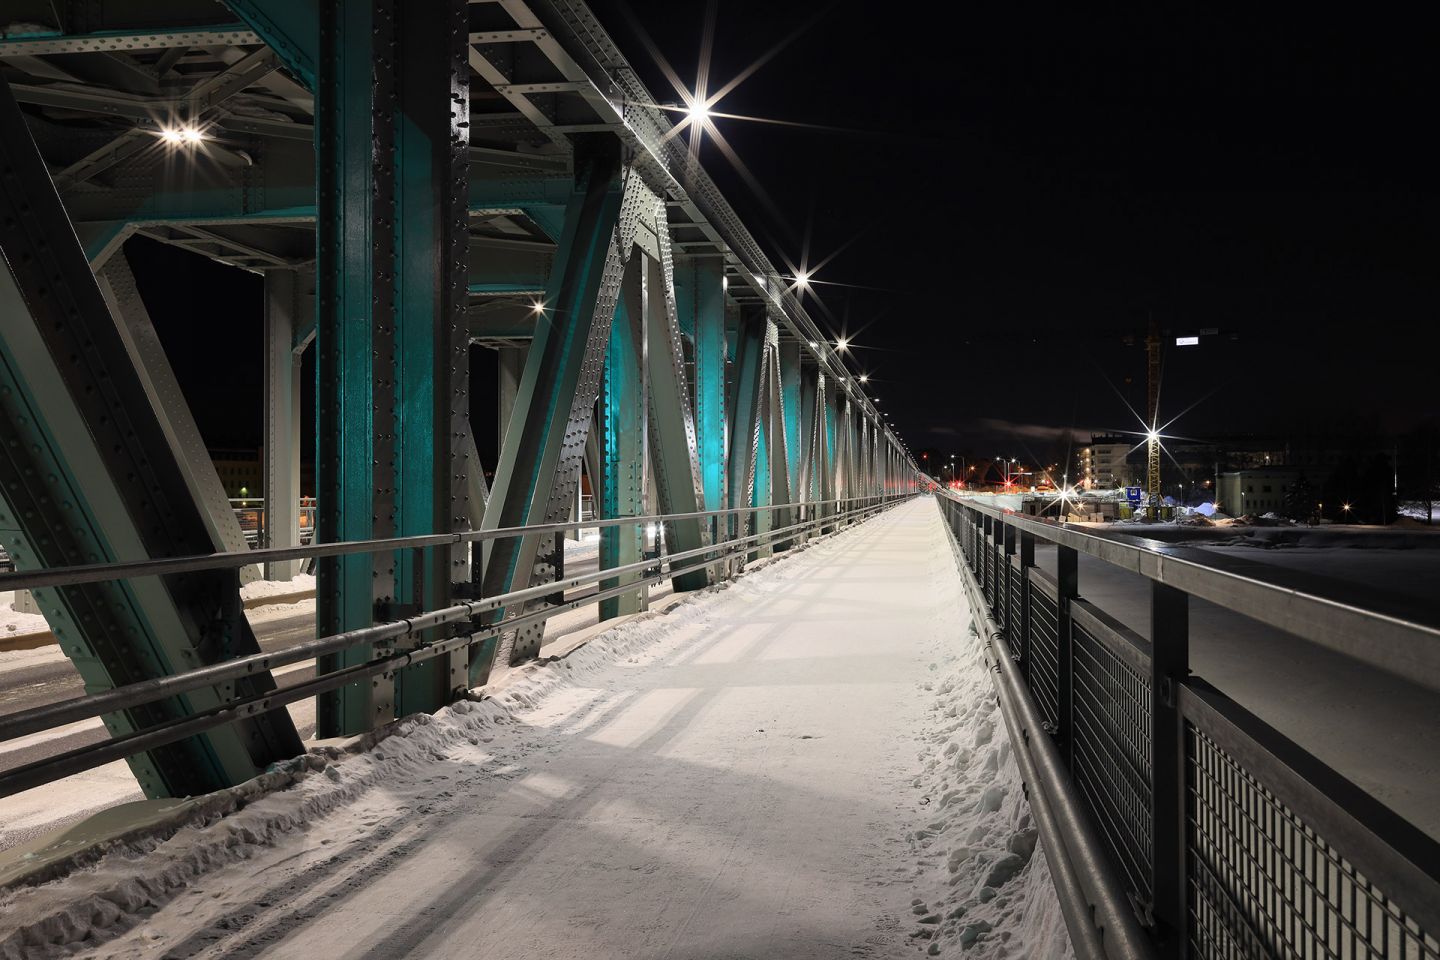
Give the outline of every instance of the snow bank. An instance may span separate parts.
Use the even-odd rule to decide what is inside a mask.
[[[246,601],[276,596],[283,596],[306,592],[313,592],[316,585],[316,577],[311,574],[298,574],[290,580],[257,580],[241,586],[241,598]]]
[[[38,614],[16,612],[9,601],[0,603],[0,638],[48,632],[49,627],[44,617]]]
[[[917,864],[911,910],[917,926],[910,936],[931,955],[963,951],[968,958],[1057,958],[1071,955],[1070,944],[1004,722],[969,609],[962,597],[958,577],[936,577],[935,590],[955,594],[945,631],[948,636],[932,678],[921,685],[929,716],[922,730],[921,773],[912,781],[930,815],[907,835]],[[936,563],[954,564],[947,545],[945,557]]]

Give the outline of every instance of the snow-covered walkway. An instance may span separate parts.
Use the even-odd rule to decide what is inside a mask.
[[[907,956],[965,951],[966,956],[1057,956],[1065,940],[1006,741],[935,504],[922,498],[752,571],[734,582],[603,634],[564,659],[511,671],[490,698],[409,722],[373,748],[314,760],[292,786],[260,796],[227,817],[122,847],[90,867],[43,886],[0,892],[0,956],[204,957],[485,958],[814,958]]]

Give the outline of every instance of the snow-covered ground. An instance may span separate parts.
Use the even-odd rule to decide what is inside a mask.
[[[290,595],[305,592],[314,592],[316,581],[314,574],[296,574],[291,580],[256,580],[241,587],[241,600],[250,601],[268,597]]]
[[[13,637],[48,632],[48,626],[42,615],[30,613],[18,612],[13,609],[15,595],[13,591],[0,592],[0,641],[8,636]]]
[[[568,570],[568,565],[584,561],[594,560],[598,558],[600,538],[600,528],[583,528],[579,531],[581,535],[578,540],[565,539],[564,544],[564,554]]]
[[[13,638],[48,632],[49,628],[42,615],[15,611],[12,606],[15,596],[14,592],[0,592],[0,641],[8,636]],[[307,592],[313,592],[315,588],[315,576],[307,574],[298,574],[292,580],[284,581],[257,580],[246,584],[241,588],[242,601],[254,602],[273,597],[282,597]],[[265,604],[267,610],[275,604]]]
[[[985,957],[1052,957],[1069,950],[1022,791],[934,503],[921,500],[754,570],[739,580],[601,634],[563,659],[511,670],[479,700],[401,722],[380,743],[348,750],[319,746],[268,792],[249,786],[235,811],[127,842],[51,883],[0,891],[0,957],[440,956],[531,957],[890,957],[957,953]]]

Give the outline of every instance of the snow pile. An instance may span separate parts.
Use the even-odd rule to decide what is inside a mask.
[[[282,596],[315,591],[316,579],[313,574],[297,574],[292,580],[259,580],[243,585],[241,589],[242,600],[252,600],[276,596]]]
[[[1071,955],[1069,941],[1005,726],[975,628],[964,601],[950,605],[950,641],[933,678],[921,684],[930,715],[921,733],[926,746],[918,756],[924,770],[913,782],[930,819],[907,835],[918,864],[911,907],[916,926],[910,936],[932,956],[963,951],[965,956],[985,958],[1060,957]]]
[[[0,602],[0,638],[48,632],[48,625],[44,617],[38,614],[16,612],[9,601]]]

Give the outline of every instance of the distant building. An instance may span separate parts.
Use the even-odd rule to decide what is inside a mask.
[[[1081,450],[1078,467],[1079,478],[1086,489],[1113,489],[1139,482],[1139,472],[1126,459],[1138,442],[1135,438],[1123,435],[1093,435],[1089,445]]]
[[[1286,494],[1302,473],[1299,469],[1280,467],[1269,467],[1225,472],[1220,475],[1218,502],[1220,510],[1233,516],[1250,514],[1259,515],[1269,512],[1279,513],[1284,510]]]
[[[228,498],[254,498],[263,496],[264,482],[263,464],[260,450],[223,448],[209,450],[210,456]]]

